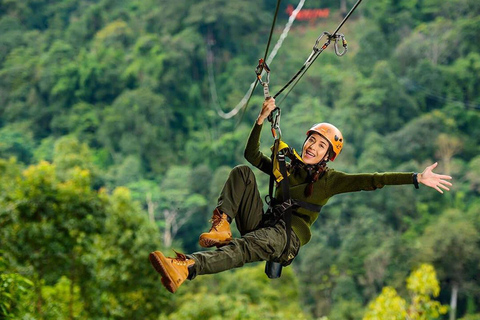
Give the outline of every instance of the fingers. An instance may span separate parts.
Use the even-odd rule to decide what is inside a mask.
[[[263,122],[271,113],[276,107],[274,98],[267,98],[269,99],[265,99],[262,105],[262,108],[259,115],[257,119],[257,124],[263,124]]]
[[[262,113],[268,115],[276,108],[275,101],[275,99],[271,98],[266,100],[265,100],[262,106]]]
[[[439,175],[439,178],[442,179],[452,180],[453,178],[451,176],[445,175]]]
[[[434,190],[435,188],[439,193],[443,194],[444,193],[438,186],[434,186]]]
[[[439,184],[439,187],[445,190],[450,191],[450,189],[446,186],[442,184]]]
[[[270,109],[272,110],[276,107],[275,103],[275,99],[273,98],[269,98],[265,100],[264,99],[263,106],[261,107]]]
[[[449,182],[445,180],[441,179],[440,182],[442,184],[449,185],[447,186],[452,186],[452,183]]]
[[[423,173],[425,173],[432,172],[434,168],[435,170],[436,166],[437,168],[438,162],[436,162],[431,165],[426,167]]]
[[[443,190],[450,191],[450,188],[447,186],[452,186],[452,183],[449,182],[445,180],[439,180],[438,182],[433,184],[432,187],[433,188],[439,192],[443,194],[444,193]]]

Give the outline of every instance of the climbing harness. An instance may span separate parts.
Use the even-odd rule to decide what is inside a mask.
[[[280,220],[284,220],[287,238],[284,251],[289,249],[292,229],[292,212],[294,209],[303,208],[310,211],[320,212],[322,206],[294,199],[290,197],[290,187],[288,177],[289,174],[287,170],[285,158],[287,157],[294,161],[299,161],[303,163],[302,159],[295,150],[291,148],[281,140],[281,136],[277,134],[272,149],[272,173],[270,174],[269,189],[269,194],[265,199],[269,207],[265,213],[264,224],[268,226],[275,226]],[[265,267],[265,273],[271,279],[278,278],[281,276],[282,264],[275,261],[267,261]],[[282,189],[282,203],[273,197],[275,181],[278,187]],[[272,132],[276,132],[273,128],[273,121],[272,124]],[[294,257],[293,255],[288,262],[289,263]]]

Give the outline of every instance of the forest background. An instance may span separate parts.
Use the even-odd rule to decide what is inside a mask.
[[[346,141],[343,153],[330,167],[347,172],[418,171],[438,160],[438,171],[454,176],[454,188],[444,196],[427,187],[397,186],[380,190],[335,196],[324,208],[313,228],[313,238],[279,280],[269,280],[263,273],[263,262],[185,283],[174,296],[167,292],[148,262],[148,253],[159,248],[168,253],[198,251],[198,235],[206,230],[218,193],[231,167],[246,163],[242,151],[263,99],[261,88],[256,89],[246,111],[227,121],[218,115],[237,105],[255,78],[254,71],[259,58],[263,56],[277,1],[180,0],[174,1],[1,0],[0,13],[0,318],[11,319],[356,319],[405,319],[463,318],[480,320],[480,237],[480,2],[476,0],[365,0],[342,29],[349,43],[349,52],[339,59],[329,46],[281,105],[283,139],[298,150],[307,130],[314,122],[328,121],[341,128]],[[324,31],[332,32],[342,19],[341,4],[351,7],[355,1],[307,0],[303,9],[329,8],[329,18],[295,22],[271,66],[271,92],[279,90],[307,59],[318,36]],[[282,2],[272,42],[276,42],[288,18],[286,6],[298,3]],[[262,137],[262,149],[267,155],[273,138],[265,128]],[[267,193],[268,177],[256,170],[262,195]]]

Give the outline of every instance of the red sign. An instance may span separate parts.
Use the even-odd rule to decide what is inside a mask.
[[[298,12],[296,18],[298,20],[313,20],[319,18],[328,18],[330,9],[326,8],[324,9],[303,9]],[[292,5],[288,5],[286,12],[289,16],[291,16],[294,10]]]

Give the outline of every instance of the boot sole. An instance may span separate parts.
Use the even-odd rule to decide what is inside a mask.
[[[210,248],[215,246],[218,248],[226,245],[229,244],[232,239],[232,238],[227,239],[222,241],[218,240],[211,239],[205,238],[201,238],[199,241],[200,246],[206,248]]]
[[[149,254],[149,258],[150,262],[156,271],[162,276],[161,281],[164,286],[169,292],[174,293],[178,288],[178,287],[168,273],[165,267],[164,266],[167,262],[164,255],[161,252],[157,251]]]

